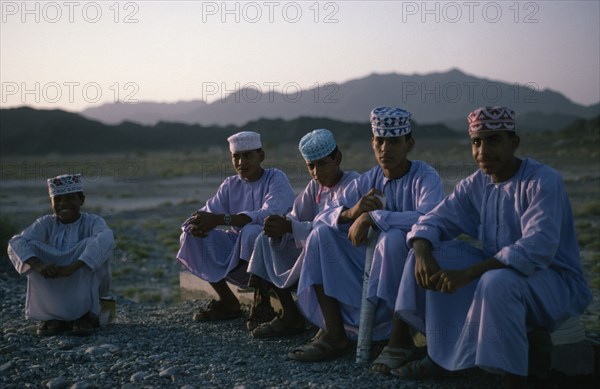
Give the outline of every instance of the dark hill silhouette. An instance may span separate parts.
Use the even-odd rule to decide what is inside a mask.
[[[307,132],[317,128],[328,128],[334,133],[339,143],[350,143],[368,138],[369,124],[336,121],[331,119],[304,117],[288,121],[280,119],[260,119],[241,126],[208,127],[179,123],[161,122],[153,126],[146,126],[130,122],[124,122],[118,125],[106,125],[80,116],[76,114],[59,110],[37,110],[27,107],[0,110],[0,150],[3,155],[45,155],[53,153],[70,153],[74,154],[161,151],[189,151],[206,150],[212,146],[225,146],[224,140],[230,135],[241,130],[252,130],[260,132],[265,145],[273,145],[288,144],[295,149],[300,138]],[[444,139],[451,139],[458,136],[455,132],[442,125],[420,125],[414,123],[415,136],[421,138],[434,137]]]

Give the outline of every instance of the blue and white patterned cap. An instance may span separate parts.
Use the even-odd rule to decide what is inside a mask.
[[[81,174],[65,174],[56,177],[47,179],[48,190],[50,197],[72,193],[81,192],[83,191],[82,176]]]
[[[501,130],[512,131],[516,131],[516,116],[514,111],[510,108],[499,106],[493,107],[481,107],[475,110],[468,115],[469,131],[470,134],[475,132],[486,131],[496,131]]]
[[[411,132],[411,113],[400,108],[384,107],[378,107],[373,109],[370,115],[370,119],[372,127],[373,135],[377,137],[397,137],[405,135]]]
[[[329,155],[336,148],[336,143],[333,135],[328,129],[317,129],[302,137],[299,143],[299,149],[303,157],[307,161],[317,161]]]

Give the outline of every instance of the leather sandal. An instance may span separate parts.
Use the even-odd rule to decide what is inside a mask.
[[[48,320],[46,321],[42,321],[37,327],[36,331],[37,335],[44,336],[52,336],[57,335],[66,331],[69,329],[68,323],[66,321],[58,320]]]
[[[287,323],[280,318],[277,317],[269,322],[261,324],[252,331],[253,338],[270,338],[290,336],[296,335],[301,333],[305,331],[306,327],[304,321],[297,321],[291,325]]]
[[[207,308],[198,312],[194,314],[193,319],[195,321],[201,322],[214,321],[228,320],[235,319],[241,317],[242,312],[239,306],[237,310],[230,310],[220,301],[215,300],[211,300]]]
[[[414,380],[421,380],[439,378],[447,374],[449,372],[431,360],[431,359],[427,354],[424,358],[412,361],[397,369],[391,371],[392,375],[402,378]]]
[[[397,369],[403,366],[408,362],[417,358],[418,356],[418,351],[415,347],[408,349],[385,346],[377,358],[371,363],[370,371],[377,373],[388,375],[391,374],[391,370]]]

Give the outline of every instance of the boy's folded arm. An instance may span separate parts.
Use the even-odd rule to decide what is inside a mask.
[[[24,263],[30,266],[31,268],[39,273],[43,272],[42,271],[48,264],[37,257],[36,256],[32,256],[24,261]]]
[[[88,238],[89,242],[79,257],[77,261],[74,262],[80,261],[89,267],[94,271],[98,269],[109,258],[111,250],[113,250],[115,246],[113,231],[107,228],[97,233],[94,237]]]

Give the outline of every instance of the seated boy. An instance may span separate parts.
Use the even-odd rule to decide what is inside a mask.
[[[514,155],[521,141],[516,132],[515,111],[505,107],[482,107],[468,114],[469,130],[473,160],[479,165],[479,170],[457,184],[453,192],[434,209],[415,224],[407,238],[414,251],[407,262],[398,295],[396,310],[404,320],[427,334],[428,356],[405,364],[392,373],[405,378],[421,379],[439,376],[445,372],[477,367],[504,374],[507,388],[526,388],[528,371],[528,331],[540,329],[551,331],[568,318],[582,313],[591,300],[591,294],[583,274],[570,204],[561,176],[553,169],[530,158],[520,159]],[[481,250],[463,241],[452,240],[463,232],[481,242]],[[406,347],[398,342],[394,347]]]
[[[47,180],[51,205],[55,214],[41,217],[21,233],[10,240],[8,248],[9,258],[18,272],[27,276],[27,291],[25,313],[27,319],[40,320],[37,331],[38,335],[55,335],[69,330],[76,335],[89,335],[98,324],[98,317],[100,310],[100,297],[109,290],[111,281],[110,264],[109,260],[115,245],[112,232],[102,218],[96,215],[79,212],[85,200],[81,174],[59,176]]]
[[[177,258],[188,270],[209,283],[220,298],[211,302],[207,309],[196,313],[193,317],[195,321],[208,321],[234,319],[241,316],[240,303],[227,284],[226,279],[240,285],[245,285],[248,280],[246,272],[247,262],[253,253],[255,239],[261,231],[265,218],[270,215],[284,214],[291,208],[294,198],[293,191],[286,175],[276,168],[264,169],[260,166],[265,157],[259,133],[244,131],[228,137],[232,163],[238,175],[227,177],[214,196],[207,200],[206,204],[183,223],[180,241],[181,246]],[[215,229],[219,226],[231,227],[227,230]]]
[[[392,315],[408,249],[405,239],[408,232],[417,219],[435,207],[443,197],[442,181],[434,169],[422,161],[409,161],[407,156],[414,146],[410,122],[410,113],[400,108],[378,107],[371,112],[371,144],[378,166],[361,175],[349,184],[336,202],[320,216],[308,238],[298,288],[298,302],[303,314],[321,330],[312,341],[292,351],[288,356],[298,361],[316,361],[333,358],[342,354],[349,345],[349,338],[356,337],[360,314],[366,248],[365,244],[368,231],[371,227],[379,231],[370,276],[367,296],[376,306],[373,328],[373,338],[380,341],[390,336]]]
[[[254,338],[263,338],[290,335],[303,331],[305,327],[305,321],[292,298],[289,288],[295,286],[299,277],[304,255],[303,249],[313,224],[313,220],[336,199],[338,198],[349,183],[359,175],[355,172],[343,172],[340,167],[342,155],[331,132],[325,129],[317,129],[307,134],[300,140],[299,148],[312,179],[303,191],[295,199],[292,211],[285,217],[277,215],[268,216],[264,224],[264,232],[258,236],[255,249],[248,267],[248,272],[256,276],[257,282],[262,282],[264,289],[273,289],[282,305],[282,313],[269,322],[264,323],[251,331]]]

